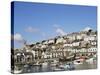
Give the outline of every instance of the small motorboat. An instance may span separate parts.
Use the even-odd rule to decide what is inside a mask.
[[[26,64],[25,66],[24,64],[24,68],[26,68],[30,66]]]
[[[66,70],[71,70],[75,69],[74,64],[63,64],[65,65],[60,65],[59,68]]]
[[[70,65],[68,64],[63,64],[65,65],[61,65],[58,67],[65,70],[69,70],[70,69]]]

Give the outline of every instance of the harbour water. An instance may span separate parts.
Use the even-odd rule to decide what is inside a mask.
[[[27,67],[23,67],[23,69],[21,73],[30,73],[43,72],[49,72],[60,71],[64,71],[77,70],[83,70],[92,69],[96,69],[97,67],[97,62],[96,61],[91,63],[84,62],[81,64],[71,64],[69,65],[73,67],[74,68],[70,68],[64,69],[60,68],[57,66],[53,66],[50,64],[43,66],[44,65],[40,66],[34,66],[28,65]],[[64,62],[64,64],[65,64],[65,63]]]

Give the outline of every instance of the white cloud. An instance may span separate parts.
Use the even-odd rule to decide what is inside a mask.
[[[52,26],[56,28],[56,33],[62,35],[66,35],[67,33],[62,29],[60,28],[62,27],[56,24],[55,24]]]
[[[56,32],[61,35],[66,35],[66,31],[65,33],[62,29],[58,28],[57,27]]]
[[[83,31],[87,31],[93,28],[87,27],[83,29]]]
[[[39,32],[39,29],[38,28],[34,28],[30,26],[25,29],[26,32],[35,33]]]
[[[14,34],[12,39],[15,41],[22,43],[26,42],[25,41],[22,36],[21,34],[17,33],[15,34]]]

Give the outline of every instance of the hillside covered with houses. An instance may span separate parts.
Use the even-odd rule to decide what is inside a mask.
[[[92,30],[94,29],[88,28],[86,29],[85,29],[79,32],[75,32],[65,35],[61,36],[57,36],[54,38],[49,39],[38,42],[31,44],[26,44],[22,47],[24,48],[17,49],[13,49],[12,47],[12,59],[14,62],[14,64],[26,64],[30,63],[34,64],[38,63],[42,63],[50,61],[56,61],[54,60],[61,61],[73,61],[79,58],[81,58],[88,59],[92,57],[92,56],[97,54],[97,31]]]

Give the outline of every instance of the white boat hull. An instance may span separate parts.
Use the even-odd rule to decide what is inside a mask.
[[[17,74],[21,73],[23,71],[21,70],[14,70],[14,73]]]

